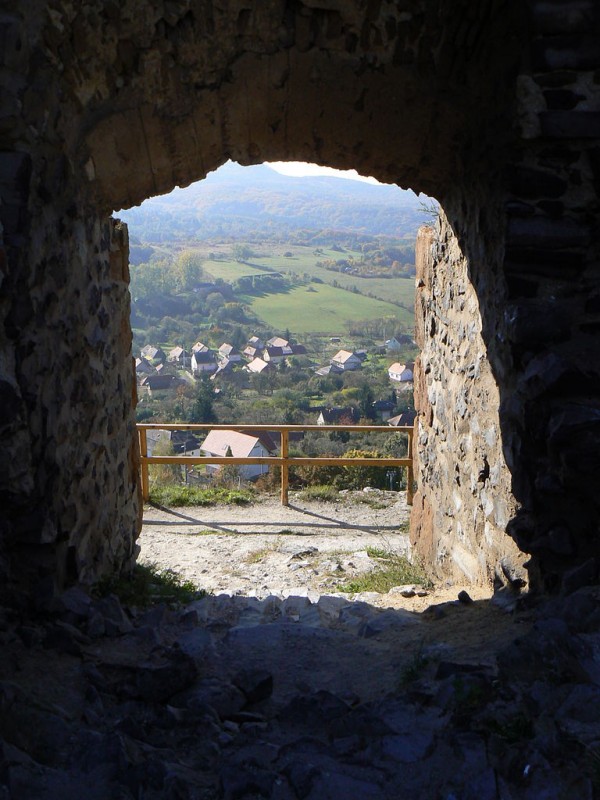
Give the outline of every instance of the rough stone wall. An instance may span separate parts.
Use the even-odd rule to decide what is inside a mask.
[[[510,489],[510,476],[504,460],[499,419],[499,390],[492,372],[482,332],[480,305],[490,299],[476,294],[470,274],[468,261],[445,215],[442,211],[433,226],[420,228],[417,238],[415,316],[416,341],[422,352],[415,365],[415,406],[418,412],[416,436],[416,472],[417,486],[411,518],[411,541],[417,552],[440,578],[466,578],[472,582],[491,582],[496,574],[502,576],[503,568],[512,575],[522,572],[523,555],[506,534],[506,526],[514,514],[516,504]]]
[[[453,563],[465,573],[483,575],[494,565],[493,554],[515,556],[500,534],[504,526],[521,550],[532,555],[527,564],[531,585],[537,589],[568,592],[597,578],[600,507],[597,478],[600,473],[600,294],[600,234],[598,226],[600,171],[600,9],[595,2],[532,2],[524,5],[530,35],[515,82],[515,141],[502,175],[489,174],[464,193],[462,203],[450,192],[445,205],[455,236],[444,219],[436,232],[421,233],[420,258],[423,268],[417,293],[417,334],[424,349],[417,375],[417,400],[420,411],[419,487],[411,531],[417,547],[438,565]],[[506,189],[505,201],[490,214],[493,193],[480,188],[495,179]]]
[[[600,529],[600,351],[597,344],[600,331],[600,240],[598,191],[600,187],[600,9],[597,3],[530,3],[531,42],[528,58],[517,80],[518,128],[523,145],[519,156],[506,172],[509,191],[505,270],[508,293],[506,312],[507,337],[512,357],[511,392],[504,397],[501,410],[508,462],[514,474],[513,488],[522,508],[508,527],[521,549],[532,554],[531,567],[535,581],[544,589],[570,591],[582,583],[598,579],[598,545]]]
[[[531,32],[529,52],[517,81],[517,125],[521,140],[520,150],[507,170],[507,226],[504,268],[507,287],[506,334],[511,356],[511,373],[502,399],[501,416],[507,461],[513,472],[513,489],[521,508],[507,528],[520,547],[531,554],[532,578],[545,589],[569,591],[598,577],[598,546],[600,530],[600,494],[597,489],[600,472],[600,240],[599,218],[600,160],[600,8],[597,3],[583,0],[572,3],[532,2],[529,7]]]
[[[0,268],[3,321],[0,336],[0,427],[3,449],[0,470],[1,545],[0,564],[2,595],[13,602],[19,599],[16,588],[43,606],[59,587],[77,581],[90,583],[110,567],[126,567],[133,562],[138,527],[137,458],[133,444],[133,379],[128,282],[128,242],[126,228],[113,220],[82,219],[72,212],[73,195],[66,210],[57,196],[50,207],[31,194],[31,163],[21,154],[5,159],[1,194],[2,242]],[[38,174],[38,188],[45,180]]]

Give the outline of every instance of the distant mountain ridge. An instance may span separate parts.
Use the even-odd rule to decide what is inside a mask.
[[[388,185],[381,185],[335,177],[293,177],[282,175],[266,165],[245,167],[229,162],[202,180],[183,189],[177,188],[168,195],[151,198],[138,207],[119,212],[118,216],[129,225],[132,236],[146,242],[223,239],[240,240],[292,237],[301,231],[332,231],[398,238],[415,235],[418,226],[428,220],[422,201],[411,191]]]

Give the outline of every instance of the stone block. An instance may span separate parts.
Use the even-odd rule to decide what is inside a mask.
[[[579,101],[585,99],[584,95],[575,92],[571,90],[563,89],[550,89],[543,92],[547,104],[548,110],[573,110]]]
[[[566,250],[537,250],[533,248],[518,248],[508,247],[506,253],[506,259],[504,263],[504,272],[510,276],[517,276],[521,279],[530,280],[535,276],[561,280],[569,280],[580,275],[585,269],[584,257],[583,253]],[[538,286],[542,283],[538,281]]]
[[[554,308],[548,303],[541,300],[523,300],[519,303],[513,303],[506,311],[507,316],[511,320],[508,332],[511,341],[515,343],[521,343],[531,348],[537,344],[565,340],[570,334],[570,315],[565,308],[555,303]]]
[[[575,138],[594,139],[600,137],[600,112],[592,111],[574,111],[554,110],[540,113],[541,135],[548,138]],[[598,44],[600,48],[600,39]]]
[[[556,198],[563,195],[567,189],[567,181],[550,171],[522,165],[512,166],[509,172],[509,188],[516,196],[529,198],[544,197]]]
[[[532,61],[534,70],[540,71],[551,70],[592,70],[598,68],[598,54],[600,50],[600,36],[592,34],[565,34],[558,36],[554,36],[534,41],[532,45]]]
[[[591,231],[587,226],[571,218],[564,218],[560,220],[551,220],[545,217],[538,216],[530,218],[513,218],[509,220],[507,228],[507,247],[512,248],[534,248],[540,251],[581,247],[587,246],[591,239]]]
[[[534,30],[543,34],[587,33],[591,30],[598,29],[599,17],[597,4],[592,0],[545,0],[539,0],[531,4],[531,11]]]

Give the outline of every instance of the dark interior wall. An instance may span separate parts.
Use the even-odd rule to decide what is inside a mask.
[[[532,187],[522,167],[564,172],[571,204],[562,207],[569,220],[578,198],[577,176],[559,152],[545,161],[568,118],[544,115],[542,103],[568,102],[535,87],[535,58],[556,58],[537,44],[540,35],[552,37],[561,13],[583,41],[595,4],[582,1],[574,17],[566,3],[383,1],[321,0],[214,3],[191,0],[132,0],[84,4],[59,0],[52,4],[20,1],[2,16],[3,165],[0,216],[3,228],[2,295],[0,302],[0,389],[6,397],[1,425],[5,467],[0,474],[0,493],[6,513],[1,538],[5,574],[18,582],[25,559],[35,580],[61,585],[74,580],[90,581],[134,557],[138,515],[133,439],[132,378],[125,267],[126,233],[109,222],[111,211],[199,179],[229,158],[245,163],[296,158],[349,168],[436,195],[443,203],[478,297],[481,331],[500,398],[503,444],[517,500],[525,508],[512,526],[520,546],[527,550],[540,535],[539,521],[548,508],[547,497],[538,503],[540,451],[548,446],[547,430],[528,424],[538,408],[521,323],[556,303],[546,280],[529,251],[556,249],[552,231],[558,210],[553,194],[522,200]],[[562,304],[566,282],[575,299],[567,327],[594,345],[593,236],[589,224],[585,239],[576,240],[586,262],[585,275],[565,273],[557,292]],[[588,62],[574,65],[575,85],[586,84],[585,102],[595,108],[593,71]],[[543,332],[536,353],[552,354],[560,342]],[[589,140],[586,185],[593,186],[594,150]],[[435,502],[439,474],[421,489]],[[570,150],[580,153],[581,135],[570,127]],[[590,218],[596,201],[586,194],[580,212]],[[593,496],[591,478],[579,487],[579,499]],[[581,308],[587,313],[585,331],[575,319]],[[555,522],[566,507],[557,503],[550,513]],[[583,558],[578,544],[572,551],[572,566]],[[507,213],[509,249],[503,263]],[[554,62],[544,67],[551,74],[563,68]],[[568,234],[557,247],[570,250]],[[542,571],[551,562],[535,556]]]

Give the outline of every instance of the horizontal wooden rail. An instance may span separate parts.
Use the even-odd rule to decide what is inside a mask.
[[[282,505],[288,506],[288,485],[289,467],[294,466],[315,465],[356,466],[377,466],[400,467],[407,469],[407,503],[412,506],[414,477],[413,462],[413,442],[414,430],[413,426],[339,425],[253,425],[249,424],[231,425],[184,423],[139,423],[137,427],[139,435],[142,493],[145,501],[149,500],[149,485],[148,464],[180,464],[184,465],[213,464],[233,465],[254,464],[279,465],[281,469],[281,499]],[[149,456],[147,446],[147,430],[231,430],[251,433],[265,431],[281,433],[280,456],[261,456],[245,457],[223,456],[191,456],[179,455]],[[355,433],[368,432],[392,433],[399,432],[408,434],[407,458],[380,457],[372,458],[361,457],[357,458],[328,456],[314,457],[303,457],[289,456],[288,452],[290,432],[302,432],[307,431],[318,431],[331,430]]]

